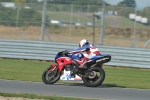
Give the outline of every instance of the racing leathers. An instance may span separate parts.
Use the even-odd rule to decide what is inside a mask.
[[[87,45],[85,45],[81,48],[78,48],[69,52],[69,53],[76,54],[72,56],[73,59],[77,61],[80,65],[79,68],[83,68],[83,69],[87,67],[86,62],[90,62],[92,59],[92,58],[100,55],[100,52],[97,47],[93,44],[89,45],[91,44]]]

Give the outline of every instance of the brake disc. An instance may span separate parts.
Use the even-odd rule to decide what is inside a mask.
[[[89,78],[91,79],[95,78],[96,74],[96,73],[97,72],[93,71],[89,73]]]

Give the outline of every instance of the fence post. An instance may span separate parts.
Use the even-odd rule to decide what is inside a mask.
[[[104,23],[105,11],[105,2],[106,1],[102,0],[102,9],[101,22],[101,28],[100,41],[100,45],[103,45],[104,32]]]
[[[46,19],[45,21],[46,17],[46,10],[47,4],[47,0],[43,0],[43,7],[42,20],[41,31],[41,35],[40,40],[42,40],[43,42],[44,38],[45,28],[45,23]]]
[[[134,21],[134,27],[133,36],[133,40],[132,47],[136,47],[136,18]],[[137,15],[137,9],[135,7],[135,18]]]
[[[15,37],[17,40],[18,34],[18,28],[19,16],[20,4],[21,3],[17,3],[17,10],[16,23],[16,33]]]
[[[150,43],[150,39],[149,39],[144,46],[145,49],[149,44]]]
[[[72,21],[73,9],[73,5],[71,5],[70,18],[70,33],[69,42],[71,42],[72,30]]]

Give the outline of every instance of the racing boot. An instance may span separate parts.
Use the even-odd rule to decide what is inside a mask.
[[[70,73],[72,78],[75,78],[75,76],[78,71],[78,67],[77,66],[73,66],[72,70],[71,68],[71,73]]]

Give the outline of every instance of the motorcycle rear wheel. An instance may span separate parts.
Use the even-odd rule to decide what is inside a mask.
[[[50,71],[51,67],[49,67],[43,72],[42,77],[42,81],[46,84],[53,84],[57,82],[60,78],[61,74],[60,71],[56,70],[57,69]]]
[[[82,76],[82,80],[83,80],[85,86],[90,87],[96,87],[100,85],[101,85],[105,78],[105,72],[102,68],[98,67],[92,67],[94,68],[90,68],[90,73],[92,74],[89,74],[89,75],[85,77],[86,76]]]

